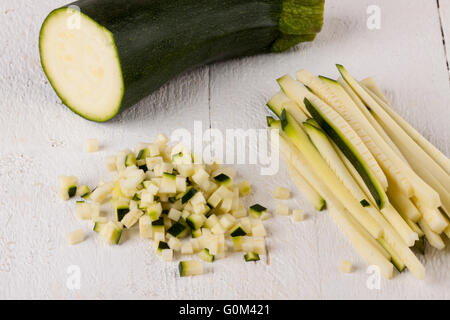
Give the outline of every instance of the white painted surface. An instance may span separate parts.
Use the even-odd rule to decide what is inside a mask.
[[[150,243],[141,240],[136,234],[126,235],[122,244],[117,247],[106,246],[89,231],[88,225],[80,224],[73,215],[74,203],[61,203],[56,196],[57,175],[74,173],[83,182],[93,185],[106,174],[102,158],[117,150],[133,146],[137,142],[153,139],[158,132],[168,132],[179,127],[193,128],[193,120],[202,120],[204,128],[265,128],[265,101],[278,90],[275,78],[303,67],[313,72],[336,77],[335,63],[342,63],[358,77],[375,76],[399,113],[449,156],[450,90],[436,1],[418,0],[327,1],[324,29],[314,43],[302,44],[289,52],[241,59],[205,67],[177,78],[110,123],[98,124],[83,120],[61,105],[40,68],[37,45],[40,25],[48,11],[66,2],[53,0],[44,3],[22,0],[5,0],[0,2],[0,195],[0,298],[111,298],[164,299],[168,298],[215,299],[264,298],[270,299],[353,298],[450,298],[449,283],[450,249],[438,252],[429,248],[423,261],[427,269],[426,281],[416,281],[407,271],[391,280],[381,282],[381,290],[369,290],[366,286],[366,266],[325,212],[315,213],[297,192],[289,205],[308,208],[307,221],[296,223],[285,217],[277,217],[266,222],[269,233],[270,265],[263,263],[244,263],[241,255],[237,254],[207,266],[207,275],[181,280],[177,275],[176,263],[165,264],[155,255]],[[242,176],[251,181],[255,191],[248,203],[258,202],[274,207],[268,196],[276,183],[294,188],[283,165],[276,177],[261,177],[257,166],[239,166]],[[370,3],[381,7],[381,29],[371,31],[366,28],[366,8]],[[69,248],[64,241],[64,234],[81,226],[88,232],[88,240]],[[66,285],[69,265],[79,265],[81,272],[81,290],[69,290]],[[102,146],[100,152],[92,154],[82,152],[86,138],[97,138]],[[343,275],[337,269],[342,258],[352,261],[357,269],[354,273]],[[449,21],[448,0],[441,0],[441,18],[448,32]]]

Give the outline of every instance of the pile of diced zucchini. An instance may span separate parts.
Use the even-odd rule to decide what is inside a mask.
[[[78,195],[81,199],[76,202],[76,215],[79,219],[92,221],[94,225],[93,229],[109,244],[119,244],[122,233],[137,225],[141,238],[152,239],[155,252],[166,261],[172,261],[176,252],[183,255],[195,255],[203,261],[211,262],[226,255],[229,243],[233,251],[243,251],[246,261],[257,261],[260,255],[265,253],[265,241],[266,231],[262,221],[270,217],[266,208],[258,204],[251,206],[248,211],[240,198],[249,194],[251,189],[247,181],[237,183],[235,179],[236,173],[234,169],[213,163],[205,164],[200,157],[195,156],[182,143],[172,147],[168,145],[168,139],[163,135],[159,135],[154,143],[140,143],[135,150],[121,151],[106,159],[107,168],[113,175],[112,181],[104,181],[92,190],[85,186],[77,186],[77,177],[61,177],[59,195],[65,200]],[[182,261],[179,266],[182,276],[202,273],[199,266],[191,261]],[[112,212],[112,216],[105,214],[104,210]]]

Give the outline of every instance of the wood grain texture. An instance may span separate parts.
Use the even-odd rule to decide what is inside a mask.
[[[427,0],[401,0],[327,1],[324,29],[313,43],[302,44],[287,53],[266,55],[235,60],[206,67],[181,75],[110,123],[98,124],[81,119],[62,106],[49,85],[40,67],[37,47],[40,24],[51,9],[66,4],[66,0],[54,0],[40,3],[23,0],[5,0],[0,2],[0,149],[0,224],[0,298],[151,299],[229,299],[400,298],[450,298],[446,284],[450,282],[449,248],[440,253],[428,248],[424,261],[428,273],[425,281],[417,282],[407,271],[391,281],[382,281],[380,290],[369,290],[366,286],[366,265],[353,249],[326,212],[316,213],[296,190],[289,204],[292,208],[303,207],[309,215],[303,223],[295,223],[286,217],[276,217],[266,222],[271,263],[245,263],[240,253],[206,266],[207,274],[198,277],[179,279],[175,263],[164,264],[155,254],[150,242],[142,241],[135,230],[126,234],[120,246],[110,247],[103,244],[90,229],[90,225],[78,222],[74,216],[74,203],[63,203],[56,198],[57,175],[74,174],[84,183],[95,185],[106,173],[102,158],[116,151],[133,146],[138,142],[152,140],[159,131],[170,135],[172,130],[182,127],[192,130],[194,120],[202,121],[203,128],[265,128],[265,101],[278,90],[274,79],[303,67],[315,73],[336,77],[335,63],[342,63],[358,77],[375,76],[398,112],[448,155],[450,136],[448,121],[450,114],[450,92],[436,2]],[[241,177],[249,180],[255,191],[245,204],[261,203],[273,210],[275,205],[268,195],[277,183],[295,190],[282,163],[279,174],[271,177],[260,176],[258,166],[238,166]],[[371,31],[366,28],[366,8],[370,3],[381,7],[381,29]],[[82,226],[89,236],[82,244],[68,248],[64,242],[64,234]],[[69,290],[66,286],[69,265],[79,265],[81,272],[81,290]],[[98,138],[102,151],[92,154],[82,152],[86,138]],[[337,269],[342,258],[355,262],[356,272],[344,276]],[[448,12],[448,1],[441,1],[441,12]]]

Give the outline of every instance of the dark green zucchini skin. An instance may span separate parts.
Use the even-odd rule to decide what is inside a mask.
[[[307,35],[301,35],[295,43],[286,42],[286,38],[291,39],[278,29],[283,6],[283,0],[81,0],[68,4],[79,7],[80,11],[107,29],[113,34],[121,66],[124,85],[124,92],[119,112],[133,105],[181,72],[206,64],[236,57],[283,50],[301,41],[310,41],[322,26],[312,26]],[[323,0],[289,0],[289,2],[309,2],[322,3],[323,11]],[[278,46],[272,46],[280,38],[284,39]]]

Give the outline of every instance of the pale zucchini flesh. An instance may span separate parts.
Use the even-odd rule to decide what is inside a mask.
[[[374,80],[370,78],[367,78],[361,81],[361,83],[367,89],[380,98],[385,104],[380,104],[384,109],[413,140],[431,157],[433,158],[435,162],[439,164],[449,175],[450,173],[450,159],[447,157],[438,149],[425,138],[413,127],[406,121],[397,113],[393,110],[385,96],[382,93],[380,89]]]
[[[62,101],[76,113],[86,118],[97,121],[105,121],[113,117],[119,110],[124,90],[124,85],[121,68],[112,33],[81,12],[77,13],[80,20],[80,25],[76,27],[71,27],[69,22],[73,19],[75,13],[66,8],[53,11],[47,18],[42,27],[40,35],[40,51],[43,68],[51,84]]]
[[[398,134],[397,141],[400,141],[399,137],[405,138],[405,140],[409,140],[409,137],[404,137],[405,135],[404,131],[400,130],[396,130],[398,126],[386,113],[358,82],[353,78],[343,66],[337,65],[339,71],[344,79],[348,84],[357,94],[366,105],[375,112],[376,112],[379,117],[383,117],[383,121],[390,123],[382,129],[389,129],[394,130]],[[428,185],[409,167],[404,167],[403,169],[408,171],[409,174],[408,179],[409,179],[414,191],[414,195],[425,205],[436,208],[440,206],[439,194]],[[406,155],[403,151],[406,149],[401,149],[402,153]],[[394,135],[389,135],[392,140]],[[420,149],[419,153],[424,151]],[[401,146],[396,143],[399,148]]]

